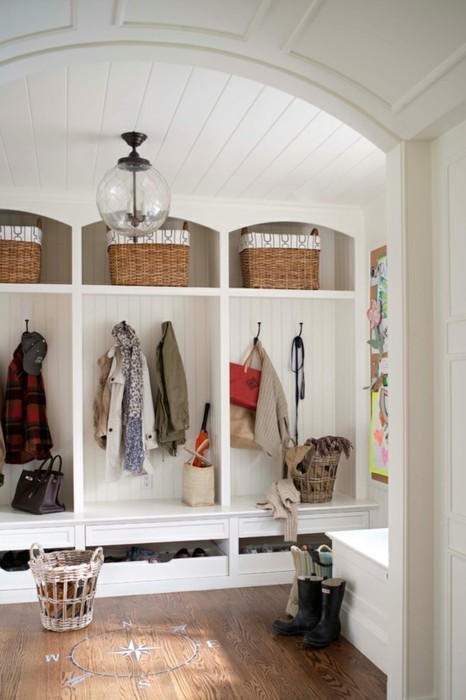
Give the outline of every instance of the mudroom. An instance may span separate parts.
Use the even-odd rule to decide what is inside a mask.
[[[464,679],[460,595],[464,564],[464,513],[457,417],[464,371],[463,238],[464,47],[460,40],[466,10],[457,3],[414,2],[409,10],[387,2],[349,5],[338,0],[146,1],[0,1],[0,391],[0,609],[3,643],[17,652],[0,674],[0,696],[6,699],[131,697],[206,699],[302,698],[372,700],[460,700]],[[445,29],[433,57],[426,51],[440,23]],[[433,463],[449,464],[448,479]]]

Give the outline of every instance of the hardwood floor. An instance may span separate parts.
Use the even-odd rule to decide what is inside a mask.
[[[285,637],[276,634],[271,627],[273,620],[283,616],[290,586],[264,587],[95,599],[93,622],[82,630],[61,633],[44,630],[40,621],[38,603],[0,606],[2,662],[0,674],[0,699],[5,700],[136,700],[384,700],[386,696],[386,676],[342,637],[324,650],[311,650],[303,646],[301,637]]]

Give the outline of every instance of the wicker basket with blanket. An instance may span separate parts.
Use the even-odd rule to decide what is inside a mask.
[[[326,436],[318,439],[312,438],[308,439],[304,445],[289,447],[285,452],[285,462],[288,472],[301,496],[301,501],[309,503],[321,503],[331,501],[333,493],[337,471],[342,451],[348,460],[353,447],[350,441],[343,437]]]

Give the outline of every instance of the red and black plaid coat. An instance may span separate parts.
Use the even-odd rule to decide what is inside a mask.
[[[8,370],[3,417],[3,424],[6,452],[5,462],[11,464],[23,464],[34,459],[42,460],[50,456],[50,451],[53,446],[52,440],[46,416],[46,402],[44,386],[42,375],[30,375],[23,370],[23,352],[20,344],[14,352],[13,358],[9,366]]]

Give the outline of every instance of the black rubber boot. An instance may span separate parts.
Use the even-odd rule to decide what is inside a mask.
[[[304,576],[299,576],[297,580],[298,586],[298,612],[295,618],[288,622],[277,620],[272,624],[275,631],[285,635],[296,635],[303,634],[313,629],[318,623],[321,617],[322,600],[321,585],[323,581],[323,577],[312,576],[308,577]]]
[[[322,612],[320,620],[316,626],[304,635],[303,641],[306,646],[310,646],[316,648],[321,648],[326,646],[339,637],[341,630],[341,625],[339,615],[346,585],[346,581],[340,578],[332,578],[324,581],[321,586],[322,594]]]

